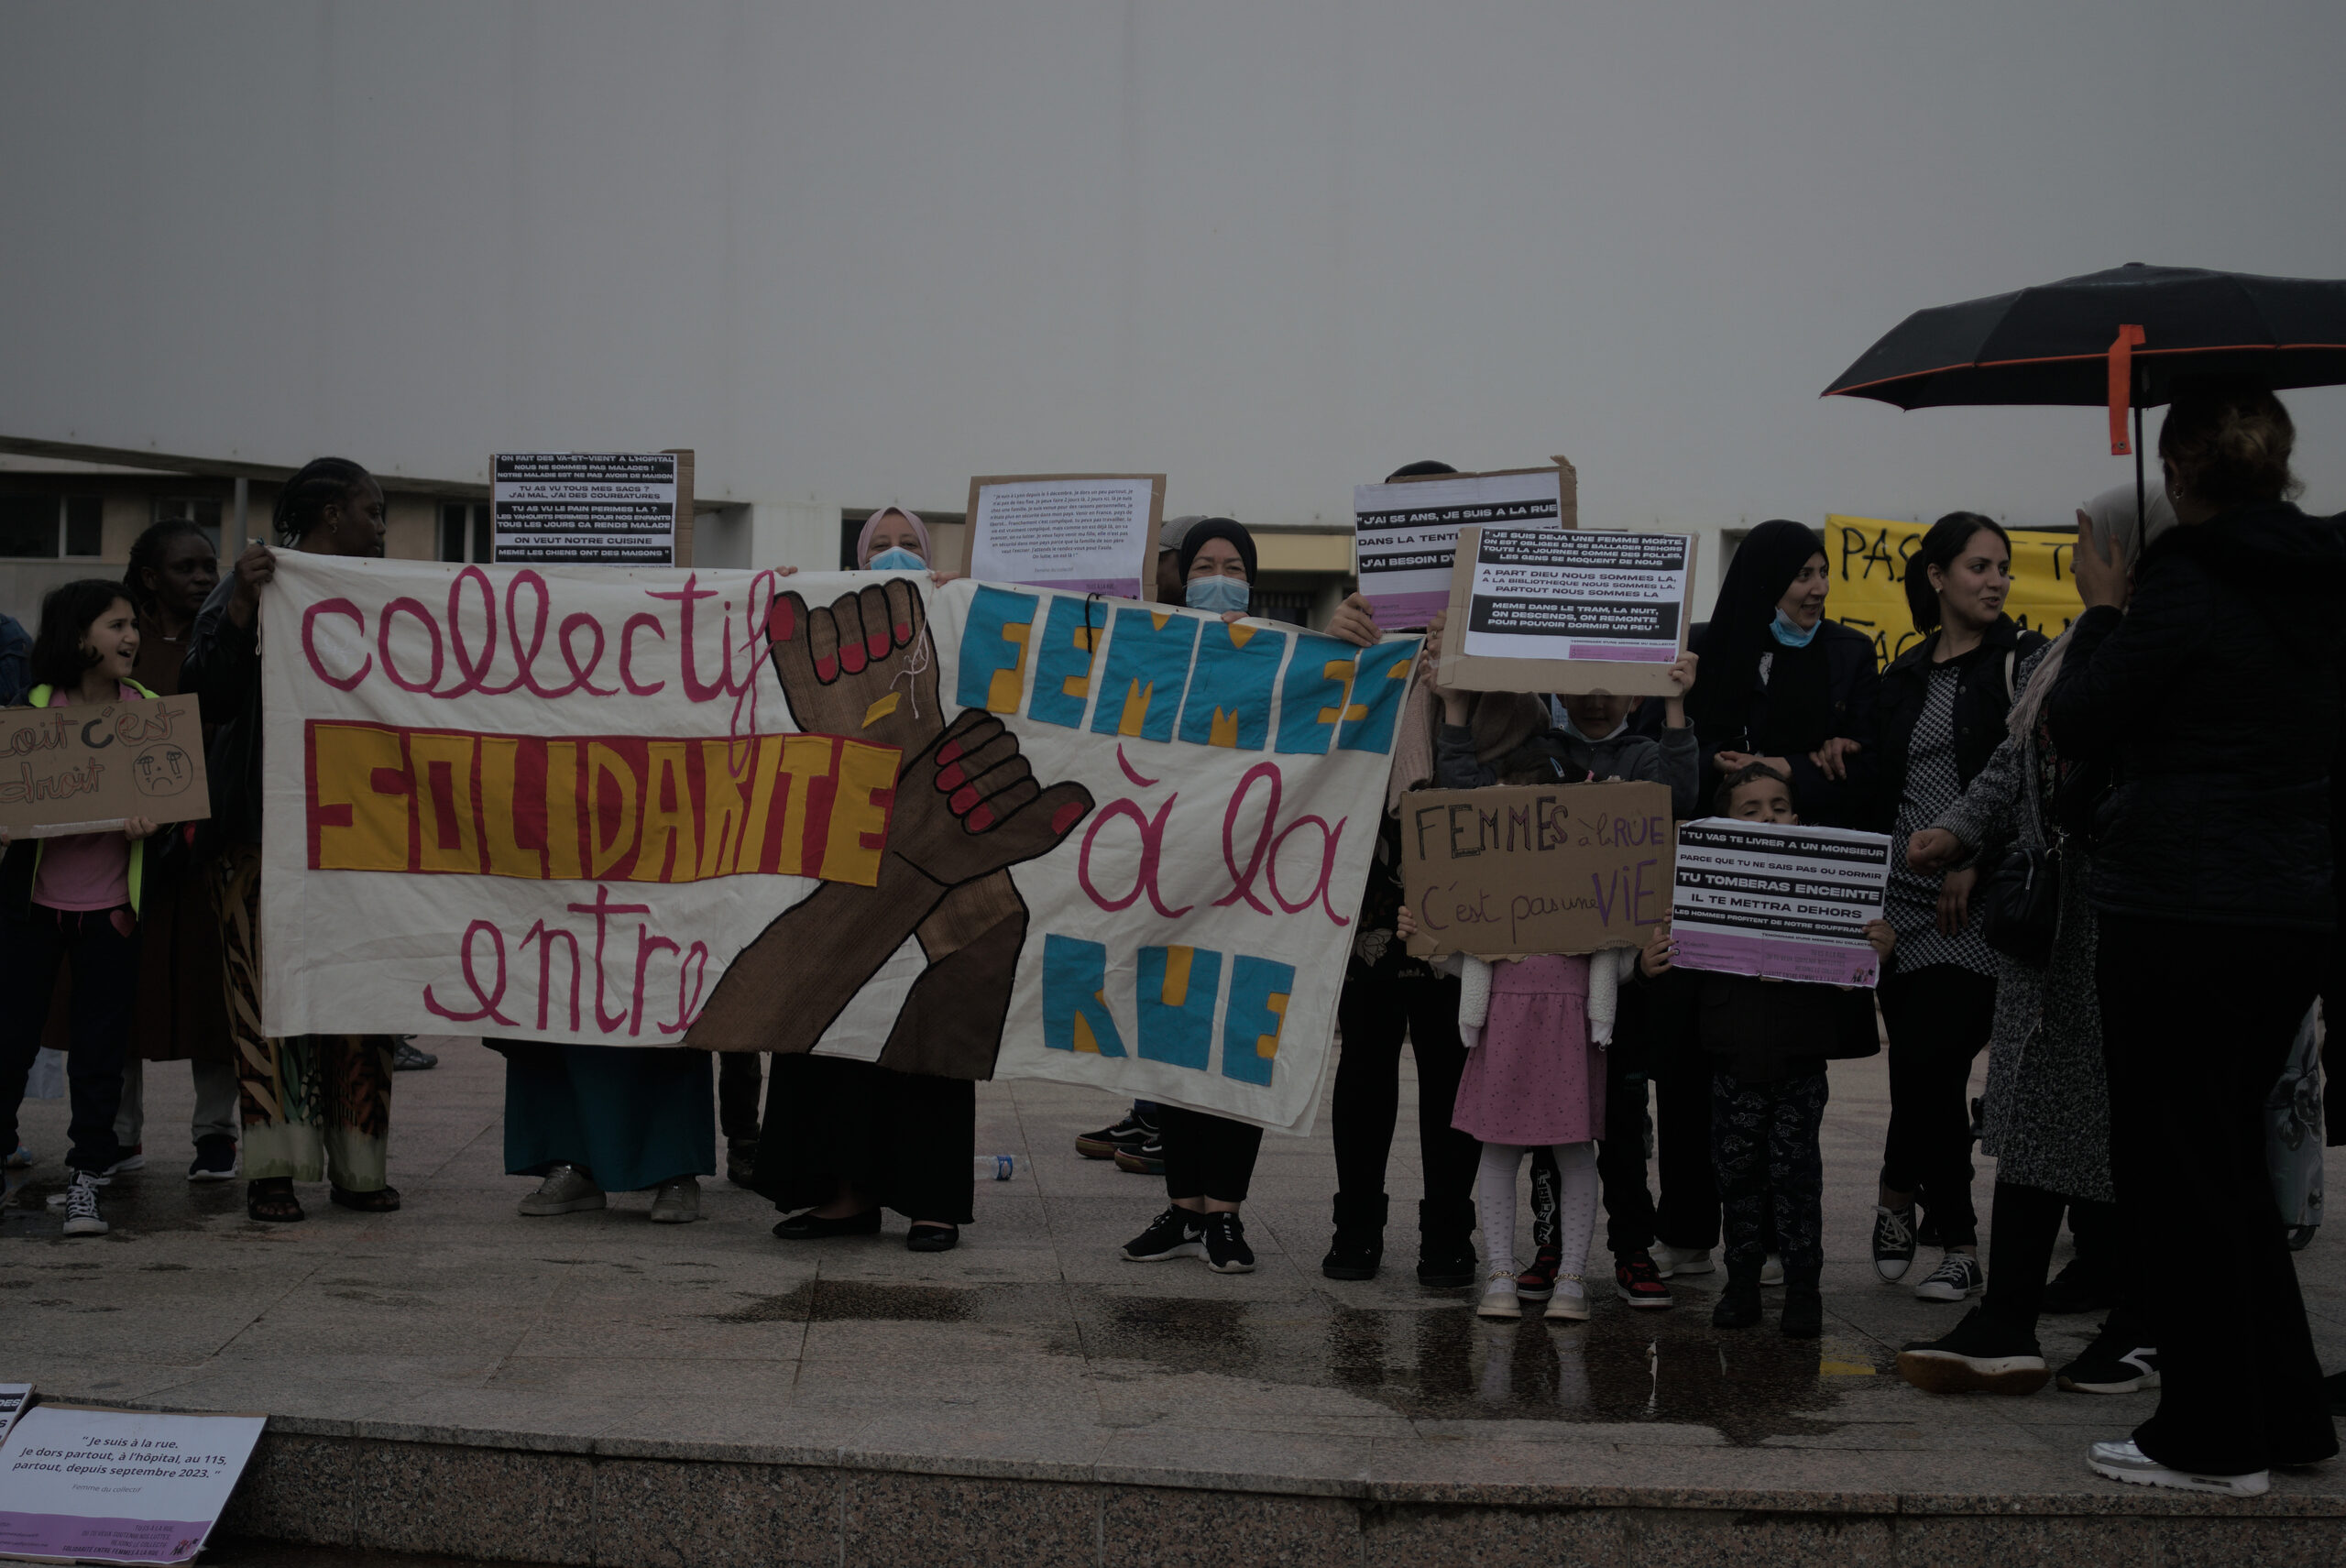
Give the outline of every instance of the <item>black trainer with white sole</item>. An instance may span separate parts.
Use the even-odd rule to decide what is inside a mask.
[[[2111,1332],[2108,1324],[2078,1357],[2058,1369],[2057,1385],[2063,1391],[2112,1395],[2156,1389],[2160,1387],[2157,1348],[2139,1343],[2140,1336]]]
[[[1180,1257],[1200,1256],[1204,1253],[1205,1215],[1176,1206],[1168,1206],[1141,1234],[1124,1245],[1121,1255],[1129,1261],[1164,1261]]]
[[[1976,1308],[1946,1334],[1936,1340],[1909,1343],[1896,1359],[1899,1373],[1908,1383],[1933,1394],[1979,1393],[2028,1395],[2041,1390],[2052,1376],[2040,1345],[2033,1336],[2002,1324]]]
[[[1203,1245],[1207,1266],[1212,1271],[1225,1273],[1252,1272],[1255,1267],[1255,1257],[1244,1239],[1243,1223],[1236,1212],[1212,1212],[1205,1216]]]
[[[1915,1254],[1917,1216],[1915,1207],[1912,1204],[1896,1211],[1878,1205],[1870,1249],[1879,1277],[1887,1282],[1902,1281],[1911,1266]]]
[[[1914,1288],[1913,1294],[1919,1299],[1930,1301],[1958,1302],[1983,1292],[1985,1286],[1984,1272],[1976,1257],[1957,1251],[1945,1254],[1938,1266]]]

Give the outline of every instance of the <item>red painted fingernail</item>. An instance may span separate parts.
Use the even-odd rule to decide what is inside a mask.
[[[964,820],[970,832],[981,832],[989,829],[994,823],[995,819],[990,809],[983,806],[979,806],[969,812]]]
[[[819,681],[828,685],[835,680],[839,672],[839,661],[833,656],[817,656],[812,663]]]
[[[962,754],[962,750],[958,741],[947,741],[939,747],[937,755],[939,763],[948,763],[958,759]]]
[[[948,804],[958,816],[970,814],[977,805],[977,795],[973,786],[964,786],[949,795]]]
[[[767,620],[767,629],[770,641],[788,641],[795,635],[795,615],[788,599],[777,599],[771,605]]]
[[[889,632],[884,630],[876,629],[867,635],[867,645],[871,658],[877,659],[882,657],[888,652],[891,644]]]
[[[843,644],[839,652],[839,658],[841,667],[849,674],[860,673],[867,662],[862,646],[859,644]]]
[[[900,644],[908,643],[911,640],[913,630],[909,622],[899,621],[893,625],[893,630],[895,641]]]
[[[959,789],[966,781],[966,776],[958,766],[948,765],[938,772],[937,785],[940,791],[948,793]]]
[[[1061,806],[1052,818],[1052,828],[1055,835],[1065,835],[1085,813],[1085,807],[1080,801],[1069,801]]]

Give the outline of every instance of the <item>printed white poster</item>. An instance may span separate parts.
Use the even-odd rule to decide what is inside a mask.
[[[506,565],[580,562],[616,565],[664,566],[674,565],[678,474],[675,454],[633,455],[540,454],[494,455],[492,497],[495,559]]]
[[[1683,652],[1683,612],[1694,545],[1691,535],[1489,528],[1480,533],[1462,650],[1470,657],[1669,664]]]
[[[1457,537],[1462,526],[1562,531],[1562,481],[1560,469],[1423,478],[1354,488],[1355,564],[1360,587],[1381,627],[1422,628],[1448,604]]]
[[[1003,482],[979,482],[970,530],[970,576],[981,580],[1136,599],[1142,597],[1143,574],[1155,563],[1154,498],[1161,480],[1154,477],[1073,477]]]
[[[1677,968],[1872,988],[1879,979],[1880,958],[1866,939],[1865,926],[1882,917],[1891,840],[1880,834],[1711,817],[1679,827],[1672,911]]]
[[[158,1414],[41,1403],[24,1414],[0,1444],[0,1556],[137,1563],[180,1563],[193,1561],[225,1505],[266,1424],[265,1416]]]

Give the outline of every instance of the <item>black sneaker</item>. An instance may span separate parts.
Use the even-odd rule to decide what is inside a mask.
[[[1224,1212],[1204,1215],[1203,1240],[1207,1266],[1212,1271],[1225,1273],[1253,1272],[1255,1267],[1255,1256],[1244,1240],[1243,1224],[1237,1213]]]
[[[1879,1277],[1887,1282],[1900,1281],[1907,1272],[1915,1255],[1917,1213],[1912,1203],[1896,1211],[1878,1205],[1872,1238],[1872,1255]]]
[[[1739,1278],[1731,1277],[1715,1305],[1713,1321],[1715,1329],[1738,1330],[1749,1328],[1758,1323],[1761,1315],[1760,1286],[1756,1277]]]
[[[1161,1177],[1165,1169],[1161,1133],[1152,1129],[1146,1135],[1145,1140],[1130,1146],[1122,1146],[1114,1149],[1113,1157],[1117,1168],[1127,1173]]]
[[[1988,1316],[1984,1309],[1974,1309],[1953,1330],[1937,1340],[1909,1343],[1901,1350],[1896,1365],[1901,1376],[1913,1386],[1933,1394],[1980,1393],[2026,1395],[2041,1390],[2051,1376],[2037,1340]]]
[[[1545,1301],[1552,1298],[1561,1268],[1561,1246],[1554,1242],[1539,1245],[1532,1264],[1517,1276],[1517,1295],[1524,1299]]]
[[[2096,1394],[2120,1394],[2159,1388],[2161,1384],[2156,1347],[2139,1343],[2135,1335],[2113,1335],[2106,1322],[2093,1342],[2076,1359],[2060,1368],[2057,1376],[2058,1387],[2065,1391]]]
[[[1668,1309],[1674,1302],[1671,1291],[1663,1281],[1652,1258],[1648,1254],[1639,1253],[1617,1260],[1616,1279],[1617,1296],[1634,1309]]]
[[[1982,1292],[1985,1286],[1984,1271],[1975,1256],[1959,1252],[1945,1253],[1939,1266],[1913,1288],[1917,1299],[1957,1303]]]
[[[1121,1255],[1130,1261],[1161,1261],[1204,1255],[1205,1215],[1176,1206],[1168,1206],[1141,1234],[1124,1245]]]
[[[195,1156],[188,1169],[188,1179],[192,1181],[224,1181],[235,1179],[237,1164],[237,1144],[234,1136],[214,1134],[197,1140]]]
[[[65,1219],[61,1229],[65,1235],[106,1234],[110,1228],[102,1216],[99,1201],[99,1182],[93,1172],[76,1171],[65,1190]]]
[[[1136,1113],[1130,1113],[1114,1125],[1078,1136],[1075,1145],[1077,1151],[1083,1157],[1094,1159],[1112,1159],[1122,1149],[1130,1148],[1137,1151],[1144,1143],[1156,1143],[1157,1131],[1154,1124]]]
[[[2070,1315],[2108,1310],[2114,1303],[2114,1293],[2103,1269],[2074,1257],[2045,1287],[2040,1310],[2046,1315]]]
[[[440,1060],[437,1055],[421,1050],[412,1044],[412,1036],[399,1036],[394,1047],[392,1067],[394,1071],[422,1070],[435,1068]]]
[[[752,1184],[758,1143],[757,1138],[729,1138],[727,1142],[726,1173],[729,1182],[747,1188]]]

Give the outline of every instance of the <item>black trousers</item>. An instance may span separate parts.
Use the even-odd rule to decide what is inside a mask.
[[[1157,1109],[1164,1153],[1164,1174],[1168,1200],[1206,1199],[1238,1203],[1246,1199],[1262,1136],[1261,1127],[1165,1103]]]
[[[776,1053],[769,1078],[765,1114],[755,1162],[753,1186],[785,1213],[830,1201],[841,1182],[850,1182],[909,1220],[972,1223],[975,1085],[967,1080],[897,1072],[867,1061],[796,1053]]]
[[[18,1119],[31,1068],[40,1047],[60,965],[71,958],[70,1041],[67,1060],[70,1114],[68,1168],[77,1171],[102,1172],[123,1157],[114,1130],[120,1107],[138,977],[140,937],[130,910],[62,911],[34,904],[29,917],[0,920],[0,990],[13,1000],[0,1013],[0,1146],[10,1152],[18,1146]]]
[[[1714,1061],[1701,1047],[1698,1018],[1692,1005],[1666,1010],[1659,994],[1648,1012],[1655,1040],[1650,1070],[1655,1087],[1660,1197],[1652,1225],[1658,1242],[1675,1248],[1707,1250],[1721,1239],[1721,1204],[1712,1151],[1712,1082]],[[1671,1003],[1690,1000],[1696,988],[1681,985]]]
[[[764,1052],[717,1052],[718,1115],[721,1133],[728,1140],[756,1141],[760,1132],[759,1105],[763,1072]]]
[[[2121,1210],[2131,1216],[2158,1215],[2168,1255],[2191,1258],[2207,1284],[2187,1305],[2153,1313],[2163,1377],[2158,1409],[2133,1435],[2143,1453],[2169,1466],[2221,1475],[2325,1459],[2339,1451],[2292,1258],[2264,1165],[2264,1101],[2281,1072],[2335,938],[2285,929],[2144,919],[2103,913],[2100,918],[2097,977],[2111,1100],[2112,1168]]]
[[[2033,1334],[2041,1316],[2050,1262],[2066,1212],[2077,1240],[2078,1258],[2092,1269],[2105,1270],[2116,1288],[2116,1301],[2108,1321],[2112,1332],[2142,1332],[2147,1343],[2150,1329],[2140,1304],[2148,1299],[2135,1278],[2135,1263],[2145,1251],[2122,1245],[2116,1204],[2072,1198],[2050,1190],[2000,1179],[1993,1188],[1988,1264],[1988,1285],[1981,1310],[2007,1325]]]
[[[1399,1056],[1406,1033],[1413,1053],[1419,1081],[1418,1129],[1427,1201],[1468,1215],[1480,1157],[1480,1143],[1450,1124],[1466,1053],[1457,1029],[1460,982],[1446,976],[1363,976],[1356,970],[1346,978],[1338,1003],[1342,1042],[1332,1098],[1332,1124],[1340,1194],[1366,1199],[1382,1193],[1399,1103]]]
[[[1882,981],[1878,994],[1887,1029],[1891,1112],[1880,1181],[1891,1190],[1915,1192],[1939,1230],[1942,1245],[1950,1248],[1976,1245],[1978,1231],[1972,1195],[1971,1133],[1967,1094],[1972,1062],[1986,1044],[1992,1026],[1995,989],[1993,979],[1954,965],[1935,965],[1915,972],[1895,974]]]
[[[1647,1180],[1647,1135],[1650,1128],[1648,1075],[1641,1069],[1644,1053],[1626,1051],[1617,1037],[1614,1047],[1606,1051],[1606,1113],[1603,1136],[1598,1141],[1597,1166],[1606,1222],[1606,1243],[1617,1260],[1650,1251],[1654,1243],[1656,1210]],[[1543,1148],[1535,1155],[1535,1168],[1544,1159],[1552,1170],[1552,1155]],[[1535,1169],[1534,1187],[1537,1193],[1540,1176]]]
[[[1754,1082],[1721,1069],[1713,1076],[1713,1138],[1730,1277],[1758,1278],[1772,1240],[1781,1252],[1788,1281],[1813,1285],[1821,1267],[1822,1176],[1819,1134],[1830,1091],[1827,1076],[1822,1072]]]

